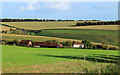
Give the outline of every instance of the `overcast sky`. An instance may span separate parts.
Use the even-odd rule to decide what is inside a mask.
[[[118,18],[118,3],[116,2],[3,2],[2,5],[2,18],[39,18],[37,19],[43,18],[48,19],[46,18],[55,19],[72,19],[79,20],[77,19],[90,20],[96,19],[99,20],[117,20]]]

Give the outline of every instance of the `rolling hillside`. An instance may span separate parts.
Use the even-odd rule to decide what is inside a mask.
[[[114,30],[116,31],[110,30],[111,31],[107,30],[93,30],[81,29],[83,30],[79,29],[53,29],[49,30],[44,30],[38,33],[34,34],[35,35],[40,36],[55,37],[69,39],[84,40],[89,40],[95,42],[108,44],[112,45],[116,45],[117,47],[118,43],[118,31]]]
[[[106,30],[118,30],[118,25],[103,25],[89,26],[75,26],[77,22],[77,21],[73,22],[4,22],[1,24],[5,24],[10,26],[14,26],[18,28],[29,29],[36,30],[51,29],[91,29]]]

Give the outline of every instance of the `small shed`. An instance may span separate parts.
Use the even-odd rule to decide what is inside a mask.
[[[28,47],[33,45],[32,44],[31,40],[24,40],[20,41],[19,45],[22,46],[26,46],[27,47],[28,45]]]
[[[84,44],[81,42],[76,42],[73,44],[73,48],[84,48]]]

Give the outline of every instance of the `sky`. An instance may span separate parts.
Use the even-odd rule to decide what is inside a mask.
[[[66,19],[83,20],[117,20],[118,18],[118,2],[2,2],[2,18],[30,18],[45,19],[43,18],[48,19]]]

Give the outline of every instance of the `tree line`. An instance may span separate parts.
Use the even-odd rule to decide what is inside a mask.
[[[109,47],[107,44],[95,45],[92,44],[91,41],[87,40],[83,40],[82,43],[84,44],[84,48],[82,49],[96,49],[109,50],[117,50],[117,48],[115,47]],[[48,40],[44,42],[54,43],[58,43],[62,44],[63,48],[74,48],[72,47],[73,45],[76,41],[70,41],[60,42],[56,40]],[[16,40],[0,40],[0,44],[4,45],[8,45],[19,46],[20,40],[14,39]],[[33,41],[31,40],[33,44],[35,41]]]
[[[83,26],[96,25],[120,25],[120,20],[116,20],[118,21],[95,21],[97,22],[90,21],[80,22],[75,25],[77,26]]]
[[[0,22],[52,22],[65,21],[75,21],[75,20],[65,19],[66,20],[58,19],[59,20],[51,19],[15,19],[7,18],[1,19],[0,17]],[[77,20],[78,21],[101,21],[99,20]]]
[[[0,19],[0,21],[5,22],[49,22],[62,21],[74,21],[76,20],[71,20],[65,19],[67,20],[57,19],[59,20],[51,19],[10,19],[6,18],[4,19]]]

